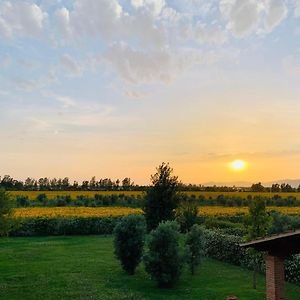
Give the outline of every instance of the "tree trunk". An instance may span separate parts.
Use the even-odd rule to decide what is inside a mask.
[[[255,264],[253,272],[253,289],[256,289],[257,287],[257,267]]]

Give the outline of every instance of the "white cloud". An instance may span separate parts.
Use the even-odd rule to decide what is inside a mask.
[[[294,11],[295,17],[300,17],[300,0],[294,0],[295,9]]]
[[[42,11],[42,9],[37,5],[24,2],[19,2],[15,3],[11,1],[6,1],[0,4],[0,34],[1,34],[7,37],[13,36],[15,34],[33,36],[35,36],[41,33],[43,29],[44,23],[47,17],[47,13]]]
[[[82,73],[83,69],[81,65],[73,58],[70,55],[66,54],[60,58],[60,62],[63,67],[73,76],[80,76]]]
[[[1,17],[1,14],[0,16],[0,35],[4,36],[5,37],[10,37],[12,34],[12,30],[10,26],[8,24],[5,19]]]
[[[286,18],[288,11],[287,6],[284,0],[268,0],[267,3],[266,15],[265,20],[265,26],[266,30],[270,32],[271,31],[277,26]]]
[[[30,92],[39,87],[40,84],[38,80],[27,79],[17,78],[13,80],[13,82],[18,89],[23,91]]]
[[[161,13],[162,9],[164,8],[166,4],[165,0],[131,0],[131,2],[132,6],[138,9],[141,8],[148,10],[154,15],[157,16]]]
[[[204,24],[198,23],[194,31],[195,33],[195,37],[200,43],[215,44],[220,44],[218,45],[224,44],[227,40],[227,36],[225,32],[218,26],[216,25],[208,26]]]
[[[228,27],[233,33],[237,37],[243,37],[248,35],[256,30],[260,17],[260,13],[263,7],[260,1],[254,0],[221,0],[219,5],[220,11],[222,15],[228,22]]]
[[[69,38],[71,36],[70,19],[70,14],[68,9],[64,7],[58,10],[57,10],[55,14],[57,26],[59,30],[65,38]]]
[[[106,56],[108,60],[118,73],[122,79],[132,84],[156,82],[163,82],[167,83],[175,79],[180,74],[190,67],[195,64],[209,64],[214,63],[220,58],[212,52],[203,53],[200,51],[190,49],[177,52],[173,52],[165,49],[161,50],[145,51],[139,51],[132,48],[128,45],[123,43],[116,43],[110,48]]]
[[[50,91],[42,91],[42,95],[48,98],[50,98],[60,103],[60,105],[61,103],[63,108],[75,107],[76,105],[76,101],[72,98],[68,96],[63,95],[59,95]]]
[[[126,97],[137,99],[145,97],[146,95],[145,93],[135,90],[126,90],[124,94],[126,95],[124,96],[128,96]]]
[[[123,13],[123,9],[117,0],[89,0],[81,1],[77,0],[74,4],[73,10],[71,11],[64,7],[56,11],[56,19],[58,28],[60,29],[64,36],[72,35],[73,39],[79,38],[83,35],[92,36],[99,36],[105,39],[111,39],[119,29],[119,21]]]

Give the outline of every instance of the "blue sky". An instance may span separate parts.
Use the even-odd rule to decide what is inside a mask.
[[[118,178],[130,176],[138,183],[147,183],[156,166],[163,161],[169,161],[182,181],[198,183],[209,181],[265,181],[283,178],[300,178],[296,165],[300,163],[300,143],[298,137],[300,126],[299,80],[300,74],[300,0],[172,0],[83,0],[71,1],[59,0],[0,1],[0,130],[1,146],[0,157],[1,175],[10,174],[17,178],[49,176],[67,176],[78,180],[94,176]],[[248,169],[237,174],[228,168],[228,162],[238,158],[248,161]]]

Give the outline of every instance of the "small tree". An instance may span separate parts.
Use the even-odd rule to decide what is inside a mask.
[[[13,227],[12,208],[12,202],[10,196],[4,189],[0,189],[0,236],[7,236],[9,232],[12,228]]]
[[[187,233],[186,242],[185,240],[186,252],[186,260],[192,275],[194,275],[197,267],[200,263],[201,258],[203,251],[203,231],[201,227],[196,224],[191,227],[191,230]]]
[[[144,243],[146,227],[145,221],[143,216],[135,215],[128,215],[130,216],[123,217],[121,221],[117,224],[114,230],[114,252],[116,256],[120,261],[123,269],[130,275],[134,274],[136,268],[142,259]]]
[[[259,238],[266,236],[271,224],[271,218],[266,211],[266,205],[264,200],[258,197],[256,197],[250,202],[249,207],[249,214],[245,218],[245,225],[247,232],[245,239],[247,241],[253,240]],[[256,283],[257,273],[260,267],[261,258],[262,254],[258,252],[253,249],[249,249],[249,252],[253,258],[252,260],[253,264],[253,288],[256,289]]]
[[[181,232],[188,232],[193,225],[197,223],[198,217],[198,213],[199,211],[197,202],[193,199],[189,199],[184,195],[183,195],[180,200],[180,204],[176,210],[175,214],[176,216],[176,221],[180,224]]]
[[[159,224],[156,230],[151,231],[148,243],[149,250],[144,257],[145,269],[151,276],[151,278],[157,281],[159,287],[170,287],[174,285],[178,280],[181,274],[182,266],[182,256],[180,255],[179,242],[179,226],[176,222],[172,221],[167,221]]]
[[[161,221],[173,220],[175,215],[175,209],[177,208],[178,202],[177,189],[178,191],[178,179],[176,176],[172,176],[173,169],[169,165],[168,163],[162,163],[157,169],[157,173],[151,176],[152,186],[147,190],[145,199],[144,214],[146,219],[147,227],[149,231],[156,228]]]

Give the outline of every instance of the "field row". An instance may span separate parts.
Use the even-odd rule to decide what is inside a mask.
[[[95,194],[102,195],[119,195],[121,194],[133,197],[142,196],[146,193],[142,191],[11,191],[10,193],[13,197],[20,196],[26,196],[30,199],[35,199],[40,194],[45,194],[48,199],[54,199],[58,196],[69,196],[73,199],[76,199],[77,196],[83,196],[87,197],[94,198]],[[268,198],[272,198],[278,195],[283,198],[286,198],[291,196],[297,198],[295,199],[300,199],[300,193],[296,192],[283,192],[279,193],[261,192],[216,192],[194,191],[187,191],[183,193],[189,196],[193,195],[198,198],[200,196],[204,197],[207,199],[216,199],[218,196],[223,195],[226,197],[239,197],[245,199],[250,196],[252,197],[259,196]]]
[[[138,208],[120,207],[52,207],[33,207],[29,208],[20,208],[14,209],[14,216],[23,218],[34,217],[45,217],[49,218],[58,217],[97,217],[118,216],[122,216],[130,214],[141,214],[142,210]],[[248,207],[233,207],[211,206],[199,207],[199,214],[206,216],[219,216],[217,215],[229,216],[239,214],[247,214],[248,210]],[[274,210],[280,212],[284,214],[292,215],[296,215],[300,214],[300,207],[267,207],[268,211]]]

